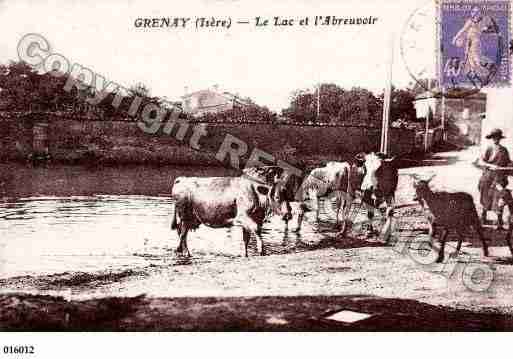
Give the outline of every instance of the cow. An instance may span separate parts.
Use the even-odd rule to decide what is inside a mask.
[[[452,192],[432,190],[429,185],[434,175],[427,179],[422,179],[416,175],[411,175],[415,192],[415,200],[422,202],[424,206],[428,209],[431,216],[428,220],[430,224],[430,237],[435,232],[433,228],[435,224],[443,228],[443,231],[439,239],[440,245],[436,262],[440,263],[444,261],[444,252],[447,234],[450,230],[454,230],[458,236],[458,240],[456,250],[453,256],[457,256],[461,249],[465,231],[472,227],[475,232],[482,243],[484,255],[489,256],[488,247],[482,231],[481,224],[473,198],[469,193],[463,192]],[[513,256],[513,245],[510,240],[511,238],[511,228],[505,238],[506,243]]]
[[[304,215],[307,209],[305,202],[307,199],[314,200],[316,204],[316,220],[319,221],[320,203],[320,198],[329,196],[332,193],[336,198],[336,227],[339,227],[340,210],[342,209],[343,213],[343,225],[341,232],[345,231],[346,225],[346,220],[352,203],[363,179],[365,173],[362,164],[362,158],[357,157],[356,161],[352,164],[348,162],[329,162],[323,167],[315,168],[305,179],[301,187],[301,195],[300,202],[302,203],[299,210],[298,223],[296,231],[300,231]]]
[[[361,186],[361,190],[363,194],[362,202],[367,209],[367,213],[369,224],[368,234],[371,235],[374,233],[371,222],[374,215],[374,209],[386,202],[386,209],[385,213],[386,221],[382,230],[386,242],[388,242],[390,235],[391,224],[393,213],[393,207],[395,203],[395,194],[398,184],[398,170],[395,162],[395,158],[386,158],[385,154],[372,152],[365,155],[365,174]]]
[[[191,256],[187,244],[187,235],[190,230],[195,230],[202,224],[214,228],[237,226],[242,227],[243,240],[245,247],[245,256],[248,257],[248,243],[252,234],[256,236],[258,251],[261,255],[265,254],[261,231],[264,220],[273,213],[282,214],[285,221],[291,219],[290,208],[290,196],[297,191],[297,188],[288,188],[300,180],[292,180],[293,175],[286,172],[283,168],[276,166],[268,166],[264,167],[253,167],[244,170],[242,175],[238,177],[178,177],[174,182],[172,190],[172,197],[175,202],[175,207],[171,225],[171,229],[176,229],[179,236],[179,244],[176,251],[178,255]]]

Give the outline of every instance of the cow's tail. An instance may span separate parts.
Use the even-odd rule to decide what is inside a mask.
[[[176,214],[177,200],[178,200],[174,194],[175,194],[175,187],[180,181],[180,177],[179,177],[175,179],[175,180],[172,187],[172,192],[171,196],[172,200],[174,200],[172,217],[170,227],[172,230],[177,229],[177,218]]]
[[[177,229],[177,225],[176,210],[176,205],[174,205],[172,217],[171,222],[171,228],[172,230]]]

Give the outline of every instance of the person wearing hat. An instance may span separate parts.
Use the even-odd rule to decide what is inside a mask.
[[[511,204],[513,201],[511,194],[506,188],[508,184],[508,179],[506,174],[495,170],[499,167],[509,167],[511,162],[509,152],[500,142],[505,137],[501,129],[493,129],[485,138],[493,141],[493,143],[487,147],[479,162],[479,167],[483,169],[482,175],[479,181],[480,201],[483,209],[481,214],[483,224],[487,224],[487,213],[492,210],[496,212],[498,218],[497,229],[503,229],[503,211],[505,203]]]

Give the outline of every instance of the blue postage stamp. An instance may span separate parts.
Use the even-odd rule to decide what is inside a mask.
[[[438,5],[439,26],[438,30],[439,50],[438,63],[439,81],[444,89],[465,88],[502,87],[511,85],[511,69],[509,49],[511,38],[511,0],[439,0]]]

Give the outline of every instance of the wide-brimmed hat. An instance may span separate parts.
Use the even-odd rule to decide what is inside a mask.
[[[367,155],[363,152],[359,152],[361,153],[356,154],[354,158],[357,162],[365,162],[365,155]]]
[[[498,139],[502,139],[506,137],[503,135],[503,131],[501,129],[495,128],[497,129],[493,129],[489,134],[484,137],[487,139],[491,139],[493,138]]]

